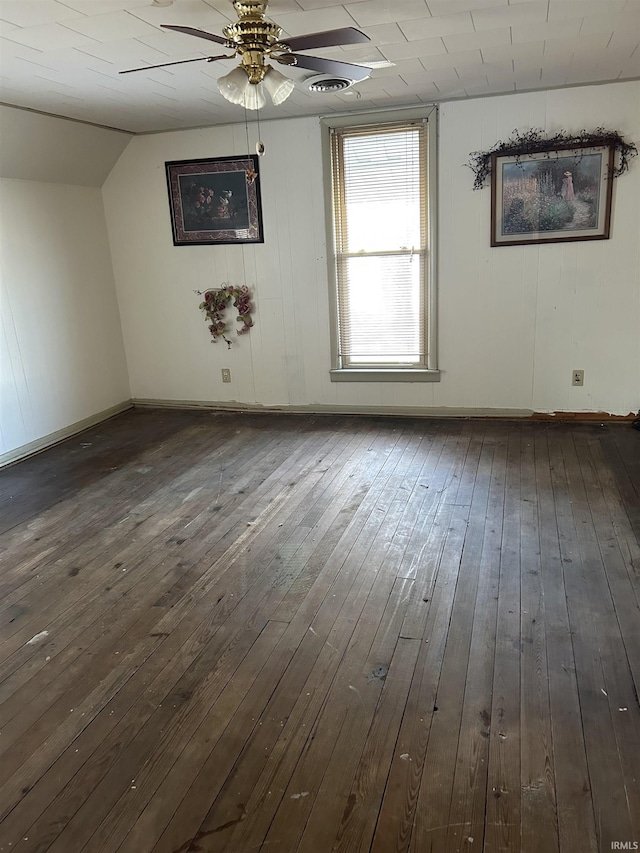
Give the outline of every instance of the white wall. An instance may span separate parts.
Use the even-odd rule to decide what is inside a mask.
[[[640,409],[640,158],[632,161],[630,172],[614,181],[611,240],[490,248],[490,189],[472,192],[472,172],[459,166],[467,161],[470,151],[488,149],[515,129],[546,128],[550,133],[604,127],[618,130],[628,139],[640,144],[640,83],[634,82],[456,102],[444,105],[441,114],[440,247],[441,278],[440,297],[441,338],[440,359],[446,372],[439,397],[443,405],[469,405],[530,408],[536,411],[604,411],[623,414]],[[572,369],[585,369],[585,387],[570,387]]]
[[[22,455],[16,449],[38,445],[38,441],[128,400],[130,395],[100,189],[64,185],[2,179],[0,189],[0,459]]]
[[[473,174],[463,166],[471,151],[488,148],[517,128],[542,127],[548,130],[611,127],[637,142],[640,138],[640,82],[461,101],[442,105],[440,123],[439,360],[443,375],[440,383],[330,383],[329,314],[323,185],[319,120],[310,118],[263,122],[260,131],[268,153],[260,160],[265,245],[173,247],[164,170],[164,161],[247,153],[245,125],[136,137],[126,149],[105,184],[103,192],[133,398],[142,399],[224,402],[301,407],[477,409],[555,411],[604,411],[625,414],[640,407],[640,161],[615,184],[612,238],[604,242],[489,248],[489,190],[472,193]],[[255,294],[256,327],[228,351],[224,343],[211,344],[195,291],[225,283],[247,283]],[[585,369],[585,387],[572,389],[569,378],[573,369]],[[231,385],[221,384],[220,367],[232,369]],[[251,150],[257,137],[254,124],[249,129]]]
[[[244,125],[135,137],[104,184],[103,192],[133,398],[297,405],[333,402],[336,388],[329,383],[328,305],[323,188],[320,170],[320,139],[317,119],[293,119],[261,124],[267,154],[260,162],[265,244],[173,247],[164,166],[165,160],[225,156],[248,151]],[[255,327],[228,350],[224,342],[212,343],[195,292],[226,283],[247,283],[255,294]],[[221,384],[220,367],[231,368],[232,385]],[[251,148],[255,148],[255,129],[250,128]]]
[[[132,136],[10,107],[0,108],[0,463],[15,459],[69,433],[130,399],[130,393],[100,185]]]

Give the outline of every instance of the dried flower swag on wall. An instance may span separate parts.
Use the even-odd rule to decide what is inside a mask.
[[[517,161],[519,155],[550,152],[558,148],[569,148],[573,145],[582,148],[586,147],[613,146],[617,161],[612,171],[613,177],[618,177],[628,170],[630,160],[639,153],[635,144],[627,142],[617,131],[610,131],[598,126],[594,131],[582,130],[575,134],[563,131],[553,135],[546,135],[542,129],[532,129],[524,132],[514,131],[509,139],[497,143],[490,150],[482,152],[478,151],[471,153],[467,165],[475,174],[473,189],[478,190],[482,189],[491,173],[492,156],[511,156]]]
[[[205,292],[195,291],[199,295],[205,297],[198,307],[204,311],[212,338],[212,342],[216,342],[220,338],[224,339],[229,349],[233,341],[227,337],[228,325],[223,316],[232,300],[233,307],[238,310],[237,321],[243,324],[237,331],[237,335],[246,334],[254,324],[251,315],[252,307],[250,293],[247,286],[223,285],[222,289],[209,290]]]

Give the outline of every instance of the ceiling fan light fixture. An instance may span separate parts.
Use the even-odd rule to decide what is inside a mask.
[[[218,87],[221,94],[229,101],[236,104],[241,104],[244,97],[244,93],[248,80],[246,73],[241,66],[236,66],[228,73],[218,78]]]
[[[218,88],[223,97],[232,103],[242,106],[247,109],[257,110],[265,106],[266,100],[260,86],[256,84],[251,84],[243,66],[236,66],[232,71],[218,79]]]
[[[283,103],[291,94],[295,87],[294,81],[286,77],[273,67],[269,66],[263,82],[264,86],[270,94],[273,104],[277,106]]]
[[[265,106],[266,100],[262,86],[259,84],[254,84],[248,83],[245,93],[244,99],[241,105],[250,110],[258,110]]]

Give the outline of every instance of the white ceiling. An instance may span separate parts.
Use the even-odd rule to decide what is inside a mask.
[[[299,83],[291,97],[279,107],[268,106],[259,112],[262,118],[417,104],[450,99],[589,83],[640,78],[640,0],[354,0],[342,4],[333,0],[271,0],[268,13],[290,36],[347,26],[359,27],[371,37],[371,44],[308,51],[314,55],[361,63],[389,61],[394,65],[375,69],[370,78],[340,93],[321,95],[309,93],[302,83],[311,73],[295,68],[280,69]],[[118,71],[140,66],[220,53],[218,45],[197,38],[160,29],[159,24],[189,25],[219,34],[226,23],[236,19],[231,0],[176,0],[165,9],[152,5],[152,0],[0,0],[0,102],[134,132],[160,131],[244,120],[244,110],[225,101],[216,89],[216,78],[230,70],[234,62],[197,63],[121,76]]]

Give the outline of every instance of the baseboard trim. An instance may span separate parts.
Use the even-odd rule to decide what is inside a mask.
[[[297,405],[267,405],[236,402],[223,402],[188,400],[177,400],[142,398],[133,398],[130,403],[136,408],[166,408],[228,412],[265,413],[283,413],[314,415],[323,414],[414,417],[435,418],[469,418],[524,419],[558,421],[613,422],[627,423],[636,419],[638,414],[621,415],[602,412],[566,412],[562,411],[550,412],[539,412],[529,409],[453,407],[433,407],[351,406],[332,406],[321,404]]]
[[[631,422],[637,418],[637,414],[631,413],[624,415],[620,415],[603,412],[570,412],[561,411],[551,413],[535,412],[532,417],[537,420],[549,420],[551,421],[558,420],[564,421],[607,422]]]
[[[88,417],[47,435],[0,455],[0,468],[2,468],[41,452],[83,431],[124,412],[133,406],[132,400],[128,400]]]
[[[436,407],[332,406],[320,404],[308,405],[268,405],[227,402],[134,398],[116,405],[33,441],[0,455],[0,469],[43,451],[83,431],[133,408],[161,408],[231,412],[244,412],[252,414],[269,413],[317,415],[359,415],[393,417],[524,419],[547,421],[572,421],[617,423],[630,423],[638,417],[637,413],[619,415],[602,412],[537,412],[526,409],[517,409]]]
[[[531,418],[534,414],[531,410],[521,409],[505,409],[436,407],[348,406],[331,406],[322,404],[302,405],[274,405],[248,404],[236,402],[222,402],[133,398],[132,403],[134,407],[145,408],[170,408],[232,412],[244,412],[253,414],[266,413],[284,413],[314,415],[324,414],[413,417],[438,418],[448,417],[455,418]]]

